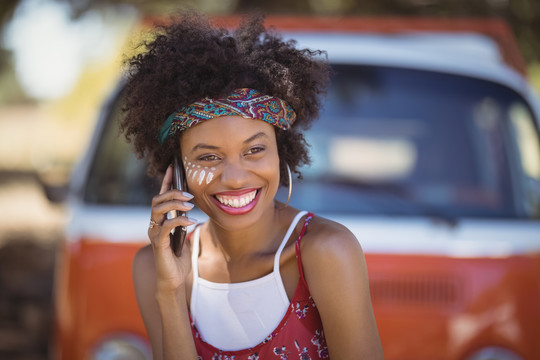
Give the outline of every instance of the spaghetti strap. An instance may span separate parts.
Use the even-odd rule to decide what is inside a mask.
[[[198,225],[192,233],[194,235],[189,238],[192,239],[192,250],[191,259],[193,278],[190,301],[190,316],[193,316],[195,307],[196,305],[197,297],[196,295],[198,291],[198,281],[199,275],[198,262],[199,246],[200,231],[201,227]]]
[[[306,211],[299,211],[294,218],[285,234],[279,247],[275,254],[274,259],[274,272],[280,276],[280,257],[283,250],[296,226],[302,217],[309,213]]]
[[[304,278],[303,269],[301,258],[300,244],[303,237],[307,229],[307,227],[309,223],[314,216],[314,214],[310,212],[309,212],[306,217],[305,221],[300,234],[297,240],[296,241],[296,253],[298,269],[299,269],[300,279],[303,283],[307,285]]]

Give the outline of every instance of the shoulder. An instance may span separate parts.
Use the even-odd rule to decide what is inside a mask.
[[[138,250],[135,255],[133,259],[133,269],[134,271],[139,269],[140,268],[147,268],[154,265],[154,258],[153,251],[151,245],[146,245]]]
[[[361,246],[354,234],[347,228],[341,224],[331,220],[322,217],[314,216],[310,223],[302,240],[301,244],[302,260],[308,263],[315,262],[329,258],[343,260],[351,257],[356,258],[360,255],[363,259],[363,254]]]
[[[351,231],[339,223],[320,217],[314,217],[311,221],[301,242],[301,256],[304,275],[311,291],[326,291],[335,286],[340,282],[348,283],[360,281],[362,286],[367,285],[367,272],[364,254],[360,243]]]
[[[133,280],[136,292],[138,293],[141,287],[145,287],[154,282],[155,282],[155,261],[153,251],[151,245],[146,245],[137,251],[133,259],[132,268],[132,272]]]

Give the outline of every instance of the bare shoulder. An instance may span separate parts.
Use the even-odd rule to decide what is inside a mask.
[[[148,287],[155,283],[155,261],[153,251],[151,245],[147,245],[138,250],[133,259],[132,268],[132,272],[133,280],[136,292],[137,293],[144,288]]]
[[[301,242],[301,256],[304,273],[305,278],[311,290],[315,292],[317,288],[323,292],[332,287],[337,285],[335,281],[356,281],[361,279],[362,286],[367,285],[367,273],[365,257],[360,243],[351,231],[341,224],[321,217],[314,217],[309,225],[305,234]]]
[[[330,258],[335,260],[337,258],[344,260],[351,258],[351,260],[360,258],[363,259],[363,254],[361,246],[354,234],[347,228],[343,225],[334,221],[321,217],[316,216],[311,220],[301,244],[302,259],[306,266],[312,262],[316,262]]]
[[[133,270],[136,271],[140,269],[148,270],[148,268],[154,268],[154,258],[153,251],[151,245],[146,245],[138,250],[135,255],[133,261]]]

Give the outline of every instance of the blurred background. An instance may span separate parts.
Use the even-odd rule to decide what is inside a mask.
[[[46,182],[50,189],[61,189],[68,179],[72,168],[86,147],[101,103],[113,88],[122,70],[122,60],[132,52],[137,39],[137,25],[145,15],[160,15],[188,7],[212,14],[236,14],[259,8],[270,14],[330,15],[340,16],[351,15],[376,16],[383,15],[453,17],[496,17],[505,19],[512,29],[527,63],[528,73],[536,89],[540,91],[540,0],[275,0],[271,1],[253,0],[144,1],[140,0],[0,0],[0,359],[46,359],[52,326],[51,294],[56,246],[61,238],[67,215],[62,203],[49,201],[41,184]]]

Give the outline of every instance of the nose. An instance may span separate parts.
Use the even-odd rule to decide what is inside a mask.
[[[227,161],[223,166],[222,171],[220,177],[222,184],[229,188],[234,189],[239,189],[246,186],[248,181],[250,172],[246,165],[240,160],[233,161]]]

